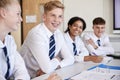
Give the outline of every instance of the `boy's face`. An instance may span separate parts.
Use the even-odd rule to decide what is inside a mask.
[[[56,8],[52,10],[45,13],[44,12],[43,20],[47,28],[52,32],[56,31],[60,25],[63,20],[63,9],[59,8]]]
[[[100,38],[105,31],[105,25],[93,25],[94,34],[99,38]]]

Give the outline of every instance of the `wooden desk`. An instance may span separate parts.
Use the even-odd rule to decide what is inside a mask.
[[[90,61],[91,62],[82,62],[76,63],[72,65],[59,69],[55,71],[60,77],[61,75],[62,80],[68,79],[69,78],[75,75],[80,73],[81,72],[86,70],[94,66],[98,65],[98,63],[94,63]],[[120,66],[120,60],[115,59],[111,61],[106,65],[116,66]],[[49,75],[50,74],[46,74],[41,76],[40,76],[33,79],[31,80],[45,80]]]
[[[91,62],[78,62],[80,63],[75,63],[72,65],[59,69],[55,71],[63,80],[73,76],[79,73],[92,67],[98,64]],[[40,76],[33,79],[31,80],[45,80],[49,75],[50,74],[46,74],[41,76]]]

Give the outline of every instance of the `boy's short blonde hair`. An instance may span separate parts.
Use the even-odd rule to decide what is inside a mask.
[[[64,5],[59,1],[51,1],[47,2],[44,6],[44,13],[45,13],[52,10],[56,8],[60,8],[64,10]]]

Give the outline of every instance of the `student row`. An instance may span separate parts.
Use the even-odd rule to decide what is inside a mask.
[[[85,29],[86,28],[86,24],[84,20],[80,17],[73,17],[68,21],[68,25],[67,29],[64,34],[58,29],[63,21],[64,6],[61,2],[57,1],[51,1],[45,4],[44,6],[43,23],[41,23],[36,26],[32,29],[30,30],[19,52],[19,54],[16,49],[16,45],[12,36],[7,34],[10,32],[17,30],[18,26],[21,22],[22,21],[21,14],[21,9],[18,1],[16,0],[1,0],[0,3],[0,28],[1,26],[0,33],[0,80],[9,80],[13,75],[15,80],[28,80],[46,73],[50,73],[56,70],[57,69],[70,65],[72,65],[74,62],[85,61],[101,62],[106,54],[111,54],[115,53],[110,43],[109,38],[105,33],[105,21],[102,17],[98,17],[93,20],[93,32],[91,33],[87,33],[84,37],[82,42],[82,40],[80,36]],[[59,80],[60,78],[57,74],[53,74],[47,79],[50,80]]]

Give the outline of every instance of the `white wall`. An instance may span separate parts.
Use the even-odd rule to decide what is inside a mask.
[[[103,17],[106,21],[107,22],[106,25],[106,32],[110,34],[112,33],[113,19],[113,4],[112,0],[68,0],[70,1],[66,0],[63,0],[63,2],[65,6],[64,21],[64,28],[65,30],[67,25],[66,24],[69,19],[73,16],[79,16],[81,17],[86,21],[87,25],[86,31],[92,31],[92,20],[96,17]]]
[[[65,6],[64,21],[64,29],[66,29],[66,26],[68,25],[66,25],[69,19],[74,16],[79,16],[83,18],[86,22],[87,23],[87,27],[86,31],[91,31],[92,29],[92,20],[96,17],[98,16],[103,17],[103,1],[105,0],[68,0],[70,1],[66,0],[63,0],[63,2]]]

